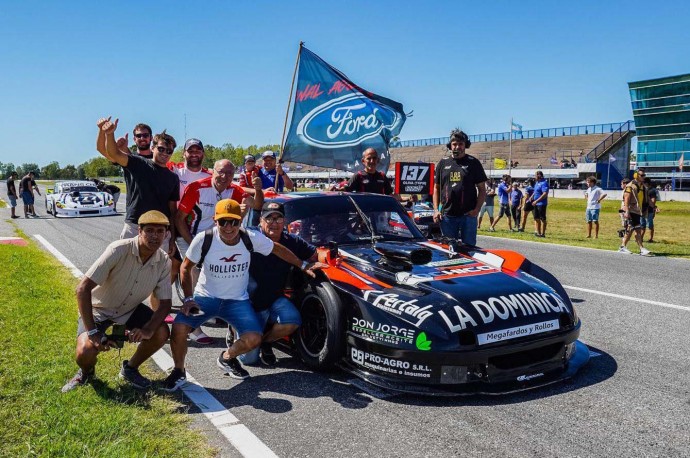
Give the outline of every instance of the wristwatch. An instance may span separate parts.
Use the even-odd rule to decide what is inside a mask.
[[[97,327],[88,331],[87,332],[87,336],[90,337],[100,332],[100,331]]]
[[[188,296],[184,298],[183,303],[185,303],[193,300],[193,296]]]

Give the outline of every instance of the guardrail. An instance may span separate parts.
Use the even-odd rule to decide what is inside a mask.
[[[635,126],[634,121],[628,121],[624,123],[588,153],[585,157],[587,162],[594,162],[609,148],[617,142],[630,131],[635,130]]]
[[[471,142],[476,143],[481,142],[508,141],[512,133],[512,140],[555,137],[583,135],[611,133],[625,126],[630,130],[634,130],[634,121],[627,121],[617,123],[597,124],[530,130],[524,130],[520,132],[505,132],[471,135],[469,137]],[[449,136],[432,138],[391,142],[391,148],[445,145],[449,140]]]

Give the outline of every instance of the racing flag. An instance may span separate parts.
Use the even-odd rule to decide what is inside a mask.
[[[302,45],[300,51],[298,77],[290,126],[280,160],[343,170],[357,171],[362,169],[361,158],[362,152],[369,147],[375,148],[380,158],[379,171],[387,171],[390,161],[388,148],[392,138],[398,136],[406,120],[402,104],[367,91],[351,81],[341,72],[328,64]]]
[[[494,168],[497,169],[505,169],[507,166],[507,162],[505,159],[495,158],[494,159]]]

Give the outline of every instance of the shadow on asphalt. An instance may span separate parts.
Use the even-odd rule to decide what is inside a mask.
[[[339,369],[328,373],[309,372],[296,356],[280,359],[279,369],[284,369],[280,372],[269,370],[266,374],[255,375],[244,381],[238,381],[228,378],[231,385],[228,389],[206,389],[229,409],[242,406],[249,406],[271,413],[284,413],[293,410],[293,404],[289,400],[281,399],[283,395],[306,399],[330,398],[344,408],[351,409],[362,409],[368,407],[374,400],[372,395],[347,382],[353,375]],[[577,373],[573,378],[546,386],[522,392],[499,395],[474,395],[437,397],[399,393],[382,389],[371,385],[373,392],[383,392],[385,401],[403,404],[429,407],[468,406],[486,406],[516,404],[560,395],[603,382],[613,376],[617,371],[617,362],[612,356],[594,347],[588,347],[594,353],[588,364]],[[272,397],[273,394],[280,394],[281,398]]]
[[[273,394],[285,395],[303,399],[330,398],[344,408],[351,409],[361,409],[366,407],[374,401],[361,391],[345,381],[348,375],[341,371],[335,371],[328,373],[319,373],[306,370],[297,357],[281,358],[278,367],[283,370],[279,372],[270,370],[264,375],[254,375],[243,381],[238,381],[228,377],[228,382],[233,385],[225,390],[205,388],[228,409],[235,407],[248,406],[271,413],[283,413],[291,411],[293,407],[292,402],[285,399],[272,397]]]

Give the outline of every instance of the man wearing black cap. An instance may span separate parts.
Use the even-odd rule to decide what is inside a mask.
[[[267,365],[273,365],[277,361],[272,349],[272,343],[293,333],[301,324],[300,314],[293,303],[282,294],[292,265],[275,255],[262,256],[254,252],[251,257],[249,285],[248,289],[253,307],[257,313],[260,324],[265,328],[260,353],[261,361]],[[263,204],[259,226],[259,231],[273,241],[282,245],[288,249],[304,262],[315,262],[317,258],[316,248],[299,237],[285,232],[285,217],[283,204],[278,202],[267,202]],[[256,349],[238,357],[245,364],[256,364],[260,352]]]
[[[294,185],[291,179],[287,175],[283,169],[281,164],[276,164],[276,157],[274,151],[266,150],[262,155],[263,163],[263,167],[258,171],[258,175],[261,179],[263,189],[269,189],[271,188],[277,192],[283,192],[284,188],[293,189]]]
[[[153,210],[145,213],[138,219],[138,237],[113,241],[81,279],[76,291],[79,314],[77,337],[76,361],[79,367],[77,374],[63,386],[62,391],[67,392],[90,381],[95,375],[95,368],[98,354],[118,344],[114,341],[104,339],[106,330],[113,324],[124,325],[128,341],[139,343],[135,352],[129,360],[124,361],[119,375],[136,388],[143,389],[150,387],[151,382],[139,373],[138,368],[141,364],[162,347],[169,337],[169,330],[163,321],[171,307],[170,262],[168,256],[161,248],[170,227],[168,218],[160,212]],[[153,293],[160,300],[160,307],[155,312],[141,302]]]

